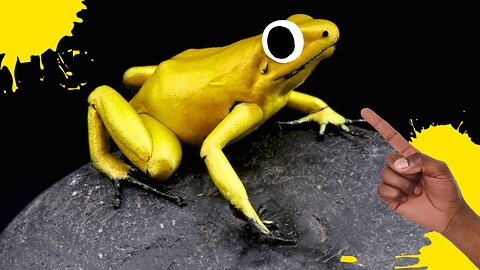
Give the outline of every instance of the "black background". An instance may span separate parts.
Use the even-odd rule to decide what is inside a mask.
[[[478,105],[480,98],[477,75],[478,71],[478,17],[473,6],[466,1],[421,3],[406,1],[250,1],[196,2],[172,1],[165,7],[158,1],[139,0],[126,4],[115,1],[84,1],[86,8],[77,15],[84,21],[75,25],[71,35],[62,39],[56,52],[49,50],[42,55],[44,70],[39,69],[39,57],[33,57],[31,62],[17,65],[16,76],[20,88],[14,93],[11,89],[12,76],[5,66],[0,72],[0,105],[2,154],[0,188],[0,231],[32,200],[45,189],[71,172],[89,162],[86,115],[88,94],[98,85],[105,84],[112,86],[128,98],[131,94],[121,86],[121,73],[131,66],[156,64],[187,48],[222,46],[250,36],[260,34],[270,21],[286,18],[293,13],[305,13],[317,18],[329,19],[338,25],[341,35],[335,54],[320,64],[311,76],[298,90],[316,95],[325,101],[338,112],[349,118],[358,119],[361,107],[371,107],[392,124],[407,138],[411,137],[413,130],[411,119],[417,131],[433,124],[450,124],[457,128],[461,122],[460,131],[467,132],[475,143],[479,144]],[[67,80],[56,61],[58,52],[73,75]],[[66,90],[64,86],[80,86],[80,90]],[[77,56],[69,53],[69,49],[80,50]]]

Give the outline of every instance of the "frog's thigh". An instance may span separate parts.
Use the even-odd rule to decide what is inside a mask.
[[[178,138],[171,130],[151,116],[144,114],[140,114],[140,117],[147,128],[150,134],[153,145],[151,155],[147,162],[146,173],[152,177],[161,180],[167,179],[179,166],[182,156],[182,147]]]
[[[123,83],[126,87],[131,88],[138,88],[142,86],[145,82],[154,72],[157,67],[156,65],[153,65],[149,66],[142,66],[132,67],[126,70],[123,75]]]
[[[131,167],[109,153],[108,140],[109,135],[125,155],[137,168],[155,178],[164,179],[170,175],[178,166],[181,155],[181,148],[180,143],[174,134],[163,125],[147,115],[140,116],[120,94],[108,86],[102,86],[95,89],[89,96],[89,144],[93,164],[101,171],[105,173],[111,178],[123,179],[127,177]]]

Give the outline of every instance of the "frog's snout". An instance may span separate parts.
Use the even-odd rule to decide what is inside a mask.
[[[333,44],[336,44],[338,41],[340,37],[340,33],[338,28],[337,25],[332,22],[328,21],[324,21],[325,25],[324,27],[325,27],[323,31],[321,31],[321,38],[331,40],[332,45]]]
[[[337,36],[333,38],[332,37],[331,46],[329,46],[333,49],[335,49],[335,47],[339,39],[339,35],[337,33]],[[321,38],[324,39],[328,39],[330,35],[330,32],[328,30],[324,30],[321,34]]]

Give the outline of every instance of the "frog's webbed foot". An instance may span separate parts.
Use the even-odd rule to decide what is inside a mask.
[[[262,234],[268,242],[273,244],[292,245],[296,244],[296,240],[288,238],[278,231],[279,227],[278,223],[273,221],[265,220],[261,220],[264,225],[271,231],[265,231],[259,223],[253,218],[247,218],[237,209],[234,206],[230,205],[230,210],[231,208],[233,214],[238,218],[247,222],[246,227],[247,229],[251,230],[252,228],[256,231]],[[257,212],[261,219],[266,211],[266,207],[264,205],[260,205]]]
[[[262,219],[262,221],[267,228],[271,230],[274,230],[266,234],[265,235],[267,241],[274,244],[291,245],[292,245],[296,244],[296,240],[288,238],[278,231],[279,227],[278,223],[276,222]],[[258,214],[260,218],[262,218],[266,212],[267,209],[265,205],[260,205],[257,211]],[[246,226],[252,226],[256,228],[256,229],[260,231],[260,229],[258,225],[254,219],[252,219],[248,221],[248,225]]]
[[[182,197],[163,191],[159,190],[159,189],[145,183],[139,179],[147,178],[147,176],[142,174],[141,172],[135,169],[132,169],[129,174],[127,178],[123,179],[114,179],[113,181],[115,190],[114,197],[114,208],[116,209],[120,208],[121,204],[121,181],[125,181],[135,185],[141,188],[158,196],[166,199],[173,202],[179,206],[183,207],[187,204]]]
[[[305,123],[310,122],[317,122],[320,126],[318,134],[318,138],[321,139],[324,137],[327,125],[330,124],[334,125],[340,128],[345,132],[352,135],[356,136],[365,137],[362,133],[351,130],[348,125],[355,123],[365,122],[365,119],[348,119],[337,113],[330,108],[327,106],[314,113],[308,115],[299,119],[291,121],[277,122],[281,125],[285,124],[288,125],[293,125]]]
[[[366,122],[365,119],[347,119],[346,117],[345,122],[345,123],[340,125],[339,127],[343,130],[349,134],[353,136],[357,136],[365,139],[366,138],[367,138],[366,134],[363,133],[358,131],[351,130],[347,125],[347,124],[351,124],[360,123]],[[323,127],[323,134],[320,130],[319,135],[320,136],[324,136],[325,127]],[[321,128],[322,130],[322,125]]]
[[[262,232],[265,238],[268,242],[273,244],[290,245],[294,245],[296,244],[296,240],[287,238],[287,237],[282,234],[281,232],[277,231],[278,228],[276,224],[274,225],[275,227],[275,231],[269,231],[268,233],[264,233],[261,231],[261,227],[259,225],[255,220],[256,219],[249,219],[248,222],[247,226],[248,226],[252,227],[261,232]],[[266,226],[269,226],[267,221],[263,221]]]

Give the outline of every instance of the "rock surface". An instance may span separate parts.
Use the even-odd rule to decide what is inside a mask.
[[[416,261],[401,261],[394,256],[405,253],[417,254],[420,247],[427,245],[426,231],[392,212],[377,198],[376,189],[385,155],[392,150],[377,133],[360,127],[351,127],[367,136],[363,138],[343,133],[329,132],[322,141],[316,140],[316,131],[308,127],[282,131],[271,125],[260,129],[243,140],[224,149],[226,155],[244,183],[254,208],[264,204],[267,208],[264,218],[278,222],[282,233],[297,240],[297,245],[273,245],[263,240],[242,221],[233,216],[227,203],[216,190],[196,150],[185,147],[184,157],[181,166],[166,184],[168,191],[184,198],[188,204],[182,207],[132,185],[123,185],[122,208],[113,209],[113,184],[88,164],[60,180],[40,195],[18,215],[0,235],[0,269],[244,269],[392,269],[396,265],[409,265]],[[354,256],[359,260],[352,263],[341,262],[341,256]]]

